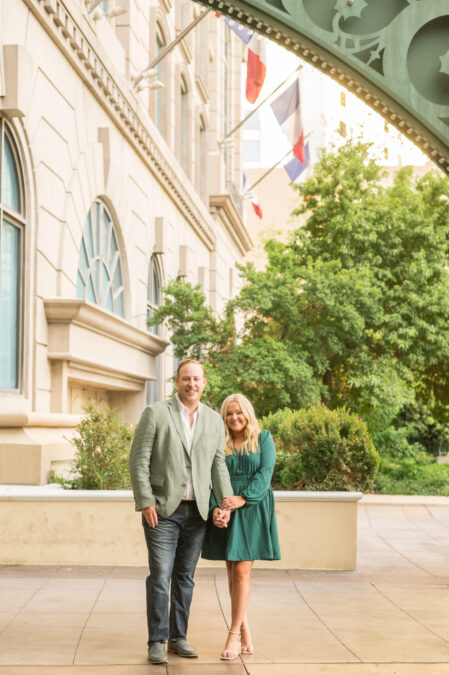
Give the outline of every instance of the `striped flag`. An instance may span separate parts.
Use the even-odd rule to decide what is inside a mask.
[[[271,107],[279,124],[289,140],[292,144],[294,156],[303,164],[305,163],[304,135],[301,118],[300,103],[299,80],[298,78],[271,103]]]
[[[251,103],[255,103],[263,86],[266,74],[266,62],[265,39],[257,34],[252,30],[225,16],[225,24],[248,46],[247,67],[246,98]]]
[[[255,212],[257,216],[261,219],[263,218],[263,213],[261,208],[257,197],[254,190],[247,190],[247,179],[245,173],[243,173],[242,180],[242,194],[244,199],[250,201]]]
[[[309,144],[307,143],[305,147],[305,161],[301,162],[298,158],[294,156],[284,167],[288,174],[292,182],[296,180],[299,176],[307,167],[310,159]]]
[[[246,92],[246,99],[251,103],[255,103],[263,86],[266,74],[266,63],[265,40],[255,34],[248,45],[247,69]]]

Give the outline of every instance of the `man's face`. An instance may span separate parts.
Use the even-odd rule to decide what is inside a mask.
[[[176,384],[178,388],[178,394],[179,398],[184,405],[189,406],[199,402],[207,381],[203,374],[202,367],[198,364],[192,363],[188,363],[183,366],[176,380]]]

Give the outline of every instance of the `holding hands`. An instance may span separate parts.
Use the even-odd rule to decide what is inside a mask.
[[[213,523],[216,527],[223,528],[227,527],[230,518],[231,512],[217,507],[213,511],[212,520],[213,518]]]

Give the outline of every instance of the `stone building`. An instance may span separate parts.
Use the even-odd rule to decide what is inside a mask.
[[[179,0],[120,0],[121,15],[112,2],[86,3],[82,0],[9,0],[0,4],[0,222],[0,483],[45,483],[50,468],[59,468],[73,453],[68,440],[88,398],[114,406],[123,418],[135,422],[146,403],[166,397],[175,362],[167,337],[161,330],[148,330],[146,320],[161,300],[161,286],[171,278],[182,277],[201,285],[210,304],[217,309],[238,290],[234,266],[252,246],[242,219],[240,138],[236,136],[233,146],[220,141],[240,118],[242,42],[211,11],[157,66],[154,76],[135,84],[136,77],[202,10],[193,3]],[[156,89],[155,78],[165,86]]]

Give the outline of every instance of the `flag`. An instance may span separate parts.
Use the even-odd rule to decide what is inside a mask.
[[[252,40],[254,36],[254,31],[227,17],[225,17],[224,21],[229,28],[238,35],[239,38],[248,45]]]
[[[251,103],[255,103],[259,95],[264,83],[266,72],[266,63],[265,40],[255,34],[248,45],[247,68],[246,93],[246,99]]]
[[[266,63],[265,40],[259,36],[252,30],[225,16],[225,24],[248,46],[247,67],[246,98],[251,103],[255,103],[259,95],[264,83],[266,72]]]
[[[305,147],[305,161],[301,162],[298,158],[294,156],[284,167],[293,183],[298,177],[305,169],[308,166],[310,157],[309,148],[308,142]]]
[[[242,195],[245,200],[250,200],[255,213],[261,220],[263,217],[263,213],[261,208],[257,197],[254,190],[247,191],[246,187],[247,185],[247,179],[245,174],[243,172],[242,191]]]
[[[305,163],[304,135],[301,118],[300,107],[299,78],[298,78],[271,103],[271,107],[279,124],[293,147],[294,156],[303,164]]]

